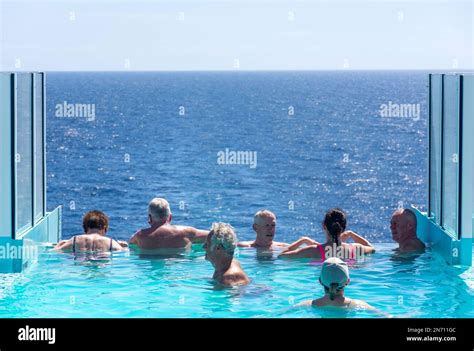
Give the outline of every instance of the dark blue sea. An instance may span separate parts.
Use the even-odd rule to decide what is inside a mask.
[[[425,211],[427,200],[427,72],[413,71],[341,71],[337,72],[203,72],[47,73],[47,198],[49,209],[63,205],[63,238],[82,232],[81,219],[86,211],[96,209],[106,212],[110,219],[110,235],[118,239],[127,239],[139,228],[147,226],[147,204],[154,196],[165,197],[170,202],[174,223],[209,228],[214,221],[230,222],[241,240],[255,237],[251,229],[254,212],[265,207],[277,214],[277,240],[292,241],[303,234],[324,241],[321,224],[325,211],[332,207],[340,207],[348,213],[348,227],[375,242],[390,242],[389,219],[396,207],[414,205]],[[257,164],[219,164],[218,153],[226,150],[256,153]],[[381,105],[419,104],[420,116],[381,116]],[[95,109],[93,118],[76,115],[69,117],[58,116],[58,105],[87,104]]]

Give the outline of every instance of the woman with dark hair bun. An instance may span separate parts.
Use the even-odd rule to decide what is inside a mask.
[[[340,235],[345,231],[347,224],[346,216],[344,212],[339,208],[335,208],[328,211],[325,216],[323,223],[323,228],[325,228],[326,233],[330,235],[331,240],[338,246],[340,245]]]
[[[321,244],[310,238],[306,237],[301,238],[289,246],[279,257],[302,258],[308,258],[317,259],[323,261],[329,257],[336,257],[344,260],[355,259],[362,257],[366,254],[370,254],[375,252],[375,248],[366,239],[352,231],[346,231],[347,221],[345,212],[338,208],[334,208],[327,211],[322,224],[326,237],[326,242]],[[355,244],[348,244],[344,242],[351,238]]]

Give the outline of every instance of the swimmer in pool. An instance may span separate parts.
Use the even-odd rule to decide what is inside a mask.
[[[352,231],[346,231],[347,222],[345,213],[341,209],[335,208],[327,211],[322,225],[326,236],[326,242],[321,244],[307,237],[303,237],[298,240],[289,246],[286,250],[281,253],[279,257],[286,258],[311,258],[323,261],[328,257],[338,257],[346,260],[361,257],[366,254],[370,254],[375,252],[375,248],[364,238]],[[346,243],[347,239],[351,239],[356,243],[350,244]]]
[[[149,228],[139,230],[129,239],[129,244],[135,245],[139,248],[141,253],[148,254],[168,254],[179,253],[190,249],[192,243],[201,243],[205,241],[208,234],[208,230],[201,230],[188,226],[171,225],[172,216],[169,204],[164,198],[155,198],[150,201],[148,208],[148,218]]]
[[[260,249],[281,248],[285,248],[290,245],[286,243],[274,241],[275,234],[276,230],[276,218],[275,214],[268,210],[261,210],[256,213],[254,217],[254,222],[252,227],[256,234],[256,239],[253,241],[247,241],[238,243],[238,247],[246,248],[251,247]]]
[[[331,257],[324,261],[321,270],[319,281],[323,287],[325,293],[323,297],[313,300],[308,300],[296,305],[299,306],[327,307],[337,307],[375,310],[372,306],[361,300],[350,299],[344,295],[344,289],[350,283],[349,269],[346,263],[340,259],[335,257]]]
[[[214,223],[203,247],[206,252],[205,259],[209,261],[213,266],[215,270],[213,275],[213,279],[222,286],[229,287],[248,284],[250,281],[237,260],[233,257],[237,242],[237,238],[232,227],[228,224],[224,223]]]
[[[399,248],[395,250],[401,253],[410,253],[423,252],[425,249],[425,244],[418,238],[416,233],[417,229],[417,221],[415,213],[409,209],[399,209],[394,212],[391,218],[390,227],[393,240],[399,244]]]
[[[104,252],[109,251],[115,251],[128,250],[126,242],[122,241],[119,242],[107,237],[106,236],[109,226],[109,219],[103,212],[95,210],[87,212],[83,218],[83,224],[84,234],[80,235],[76,235],[69,239],[60,241],[55,247],[54,250],[65,251],[70,251],[74,252],[81,251],[100,251]]]

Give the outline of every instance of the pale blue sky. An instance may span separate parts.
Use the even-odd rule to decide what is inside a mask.
[[[24,1],[0,0],[0,70],[235,70],[237,62],[240,70],[397,69],[474,69],[473,55],[473,1],[440,0],[436,1],[295,1],[281,0],[159,1]]]

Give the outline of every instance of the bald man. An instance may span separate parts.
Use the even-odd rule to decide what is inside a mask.
[[[399,244],[398,252],[402,253],[419,252],[423,252],[425,248],[425,244],[417,238],[416,232],[417,224],[416,214],[411,209],[399,209],[393,213],[390,225],[393,240]]]

